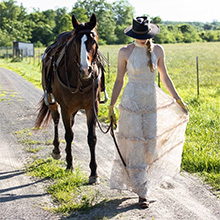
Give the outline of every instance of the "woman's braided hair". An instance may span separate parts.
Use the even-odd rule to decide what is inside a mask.
[[[148,66],[149,66],[151,71],[152,73],[155,69],[155,67],[152,61],[152,59],[151,54],[153,50],[152,45],[152,39],[149,39],[146,43],[147,51],[147,55],[149,58]]]

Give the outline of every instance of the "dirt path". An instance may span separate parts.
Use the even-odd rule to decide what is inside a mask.
[[[10,71],[0,68],[0,145],[0,218],[5,220],[14,219],[31,219],[35,220],[44,219],[59,219],[55,216],[41,208],[42,205],[51,204],[51,198],[47,195],[41,182],[32,180],[23,172],[24,163],[28,155],[24,155],[23,146],[17,142],[17,139],[14,132],[33,126],[34,115],[33,114],[36,103],[35,103],[40,97],[40,91],[38,91],[30,84],[25,81],[18,75]]]
[[[32,128],[36,115],[36,105],[41,98],[42,92],[26,81],[15,73],[11,71],[0,68],[0,174],[0,219],[23,219],[27,220],[62,219],[66,219],[64,217],[56,216],[52,213],[44,210],[42,207],[50,207],[52,204],[51,199],[44,190],[44,182],[34,180],[23,173],[23,166],[31,155],[24,150],[25,146],[19,142],[14,132]],[[207,186],[203,185],[199,179],[184,172],[179,175],[174,179],[168,180],[161,187],[151,191],[150,195],[151,207],[147,210],[142,210],[138,208],[136,195],[128,192],[120,194],[119,192],[109,190],[109,178],[113,156],[114,145],[110,135],[103,135],[97,130],[98,139],[96,156],[97,155],[98,170],[102,184],[95,186],[100,191],[102,196],[108,199],[107,202],[96,207],[85,213],[81,212],[75,214],[71,219],[146,219],[165,220],[194,219],[215,220],[220,219],[220,200],[213,195]],[[73,147],[73,154],[77,163],[81,165],[84,170],[88,171],[89,150],[86,141],[86,129],[85,118],[83,114],[78,113],[74,129],[75,135]],[[43,132],[35,138],[43,140],[52,140],[52,129],[48,128],[48,132]],[[48,155],[53,146],[48,146],[38,152],[38,156],[43,156]],[[63,130],[61,125],[60,132],[60,136],[63,140]],[[64,148],[64,144],[62,144],[63,158],[65,157]]]

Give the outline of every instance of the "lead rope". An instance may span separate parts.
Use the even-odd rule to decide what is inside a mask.
[[[112,120],[111,121],[110,126],[111,128],[110,133],[112,137],[114,142],[119,155],[122,162],[127,172],[126,165],[126,164],[119,149],[119,147],[115,136],[114,131]]]
[[[93,109],[94,113],[98,126],[103,133],[106,134],[108,133],[111,127],[111,124],[108,126],[106,131],[104,131],[98,119],[97,112],[95,104],[96,100],[95,89],[95,78],[93,75],[93,84],[92,88],[93,94]]]
[[[107,134],[109,131],[110,129],[110,133],[112,137],[118,153],[123,164],[125,168],[127,175],[128,173],[128,172],[126,168],[126,164],[123,158],[118,145],[114,132],[113,122],[111,118],[111,121],[109,126],[108,126],[106,131],[104,131],[98,119],[97,113],[95,105],[96,100],[95,91],[95,85],[94,76],[93,78],[93,108],[95,117],[99,128],[100,128],[101,132],[104,132],[102,133]]]

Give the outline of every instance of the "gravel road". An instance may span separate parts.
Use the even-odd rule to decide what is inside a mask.
[[[207,185],[202,184],[200,179],[185,172],[165,182],[158,188],[151,191],[149,197],[151,203],[149,209],[145,210],[139,209],[136,203],[137,199],[135,194],[128,192],[121,193],[109,189],[109,179],[113,157],[114,146],[110,134],[104,135],[97,129],[98,138],[96,156],[97,154],[98,171],[101,181],[100,185],[95,186],[100,192],[103,197],[107,198],[107,202],[93,208],[88,212],[78,212],[72,217],[67,217],[56,215],[51,212],[44,209],[46,207],[50,207],[54,205],[51,198],[45,191],[45,182],[27,176],[24,172],[24,165],[33,156],[25,150],[24,144],[20,143],[15,132],[33,128],[36,115],[37,105],[42,95],[42,91],[36,88],[31,84],[15,73],[0,67],[0,174],[0,219],[9,220],[29,220],[79,219],[137,219],[172,220],[189,219],[220,220],[220,200],[215,196]],[[73,154],[76,162],[89,174],[88,162],[89,160],[89,150],[86,141],[86,128],[85,117],[83,113],[77,113],[76,122],[74,128],[75,136],[73,146]],[[36,134],[36,140],[52,140],[52,124],[46,131]],[[37,156],[42,157],[49,154],[52,149],[51,145],[40,150]],[[63,129],[61,122],[60,131],[60,136],[63,140]],[[64,146],[62,142],[62,158],[65,159]]]

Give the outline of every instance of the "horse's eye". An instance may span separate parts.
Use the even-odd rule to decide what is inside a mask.
[[[90,37],[93,38],[95,37],[93,33],[90,33]]]

